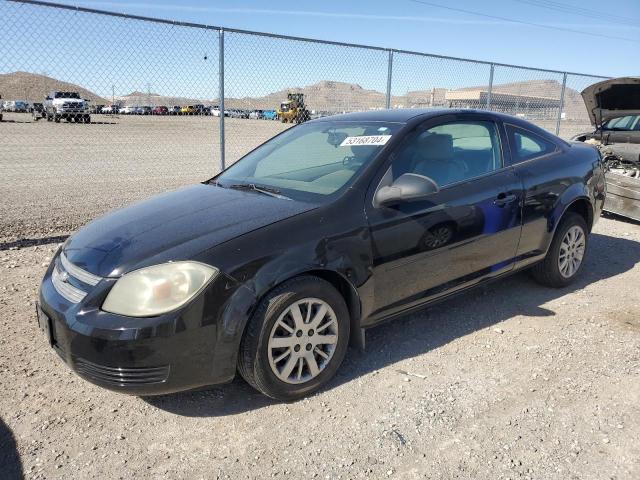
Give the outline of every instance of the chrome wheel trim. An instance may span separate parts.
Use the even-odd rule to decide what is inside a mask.
[[[586,245],[586,238],[584,230],[579,226],[573,225],[566,233],[560,245],[558,260],[559,273],[565,278],[570,278],[576,273],[580,266],[584,256]]]
[[[272,371],[280,381],[290,384],[299,384],[307,382],[315,378],[324,370],[331,360],[334,354],[338,339],[338,322],[334,311],[325,301],[315,298],[306,298],[297,301],[288,306],[280,315],[271,330],[267,346],[269,363]]]

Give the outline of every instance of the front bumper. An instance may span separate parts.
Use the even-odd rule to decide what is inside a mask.
[[[131,318],[104,312],[99,308],[116,279],[104,279],[90,291],[82,301],[74,304],[60,295],[52,283],[52,273],[59,260],[57,256],[45,275],[40,288],[38,310],[38,324],[46,333],[45,338],[67,365],[83,378],[102,387],[129,394],[142,395],[164,394],[231,381],[235,375],[237,350],[249,307],[252,302],[252,294],[244,287],[240,287],[227,276],[220,274],[202,293],[179,311],[152,318]]]

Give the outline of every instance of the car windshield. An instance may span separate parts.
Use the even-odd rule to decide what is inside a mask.
[[[608,121],[604,125],[604,130],[631,131],[640,131],[640,115],[628,115],[626,116],[614,118]]]
[[[74,92],[56,92],[54,98],[63,98],[76,99],[80,99],[80,97],[78,93]]]
[[[254,185],[260,187],[267,187],[289,197],[302,200],[317,201],[337,192],[352,182],[359,171],[375,157],[395,132],[403,126],[399,123],[374,122],[323,121],[303,124],[286,131],[251,152],[214,180],[221,186]]]

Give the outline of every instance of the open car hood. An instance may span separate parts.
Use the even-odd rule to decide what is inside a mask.
[[[586,106],[587,111],[590,117],[591,124],[597,127],[610,119],[627,115],[636,115],[640,114],[640,77],[620,77],[622,78],[609,79],[592,85],[583,90],[581,94]]]

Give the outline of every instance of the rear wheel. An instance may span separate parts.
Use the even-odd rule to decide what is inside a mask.
[[[288,281],[277,287],[262,300],[247,326],[240,348],[238,367],[241,375],[249,384],[271,398],[288,401],[295,400],[316,392],[334,376],[344,358],[348,344],[349,330],[349,313],[344,300],[332,285],[318,277],[302,276]]]
[[[583,217],[577,213],[569,212],[562,219],[557,229],[548,252],[544,260],[533,267],[532,272],[535,279],[540,283],[547,286],[559,288],[569,285],[578,275],[582,267],[588,244],[588,227]]]

